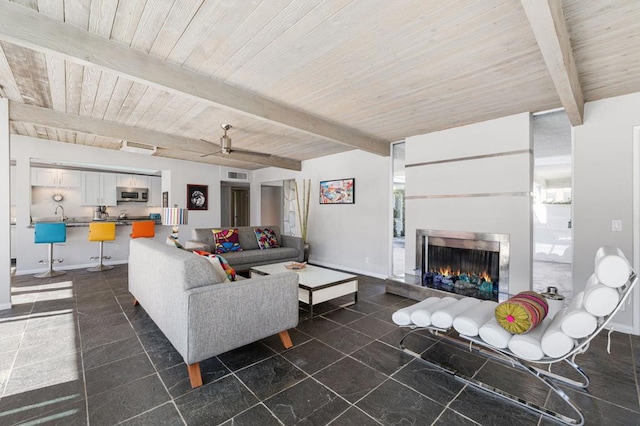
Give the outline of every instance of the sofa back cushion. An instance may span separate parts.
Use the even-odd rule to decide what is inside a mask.
[[[208,260],[191,252],[163,244],[151,239],[132,239],[130,243],[131,252],[129,262],[135,262],[136,271],[147,277],[152,281],[161,276],[164,281],[172,281],[176,286],[181,286],[185,290],[215,284],[220,282],[214,268]]]
[[[280,231],[278,226],[270,225],[264,225],[262,226],[249,226],[233,228],[232,227],[210,228],[193,228],[191,232],[192,236],[192,239],[207,244],[213,252],[215,249],[215,243],[213,229],[238,229],[239,242],[243,250],[259,250],[259,248],[255,233],[255,229],[260,228],[269,228],[273,230],[276,235],[279,245],[282,246]]]
[[[215,242],[213,233],[211,228],[193,228],[191,231],[191,239],[197,241],[207,244],[211,250],[215,250]]]

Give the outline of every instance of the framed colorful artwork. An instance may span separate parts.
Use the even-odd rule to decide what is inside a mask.
[[[320,181],[320,204],[355,204],[355,178],[349,178],[347,179],[343,179],[324,181]]]
[[[188,210],[208,210],[208,185],[187,184],[187,206]]]

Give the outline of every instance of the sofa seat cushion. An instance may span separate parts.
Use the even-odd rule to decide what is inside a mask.
[[[283,247],[279,247],[277,248],[273,248],[266,250],[246,250],[239,252],[225,253],[223,256],[232,266],[242,264],[256,264],[275,263],[287,260],[293,258],[297,258],[299,252],[295,248]]]

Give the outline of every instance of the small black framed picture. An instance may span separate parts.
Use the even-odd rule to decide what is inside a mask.
[[[208,185],[188,184],[187,187],[187,210],[208,210]]]
[[[162,192],[162,207],[165,208],[169,207],[168,202],[168,192]]]

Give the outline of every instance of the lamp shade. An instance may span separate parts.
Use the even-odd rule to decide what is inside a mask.
[[[162,224],[171,226],[180,225],[184,225],[188,223],[188,210],[184,208],[163,208],[162,213]]]

